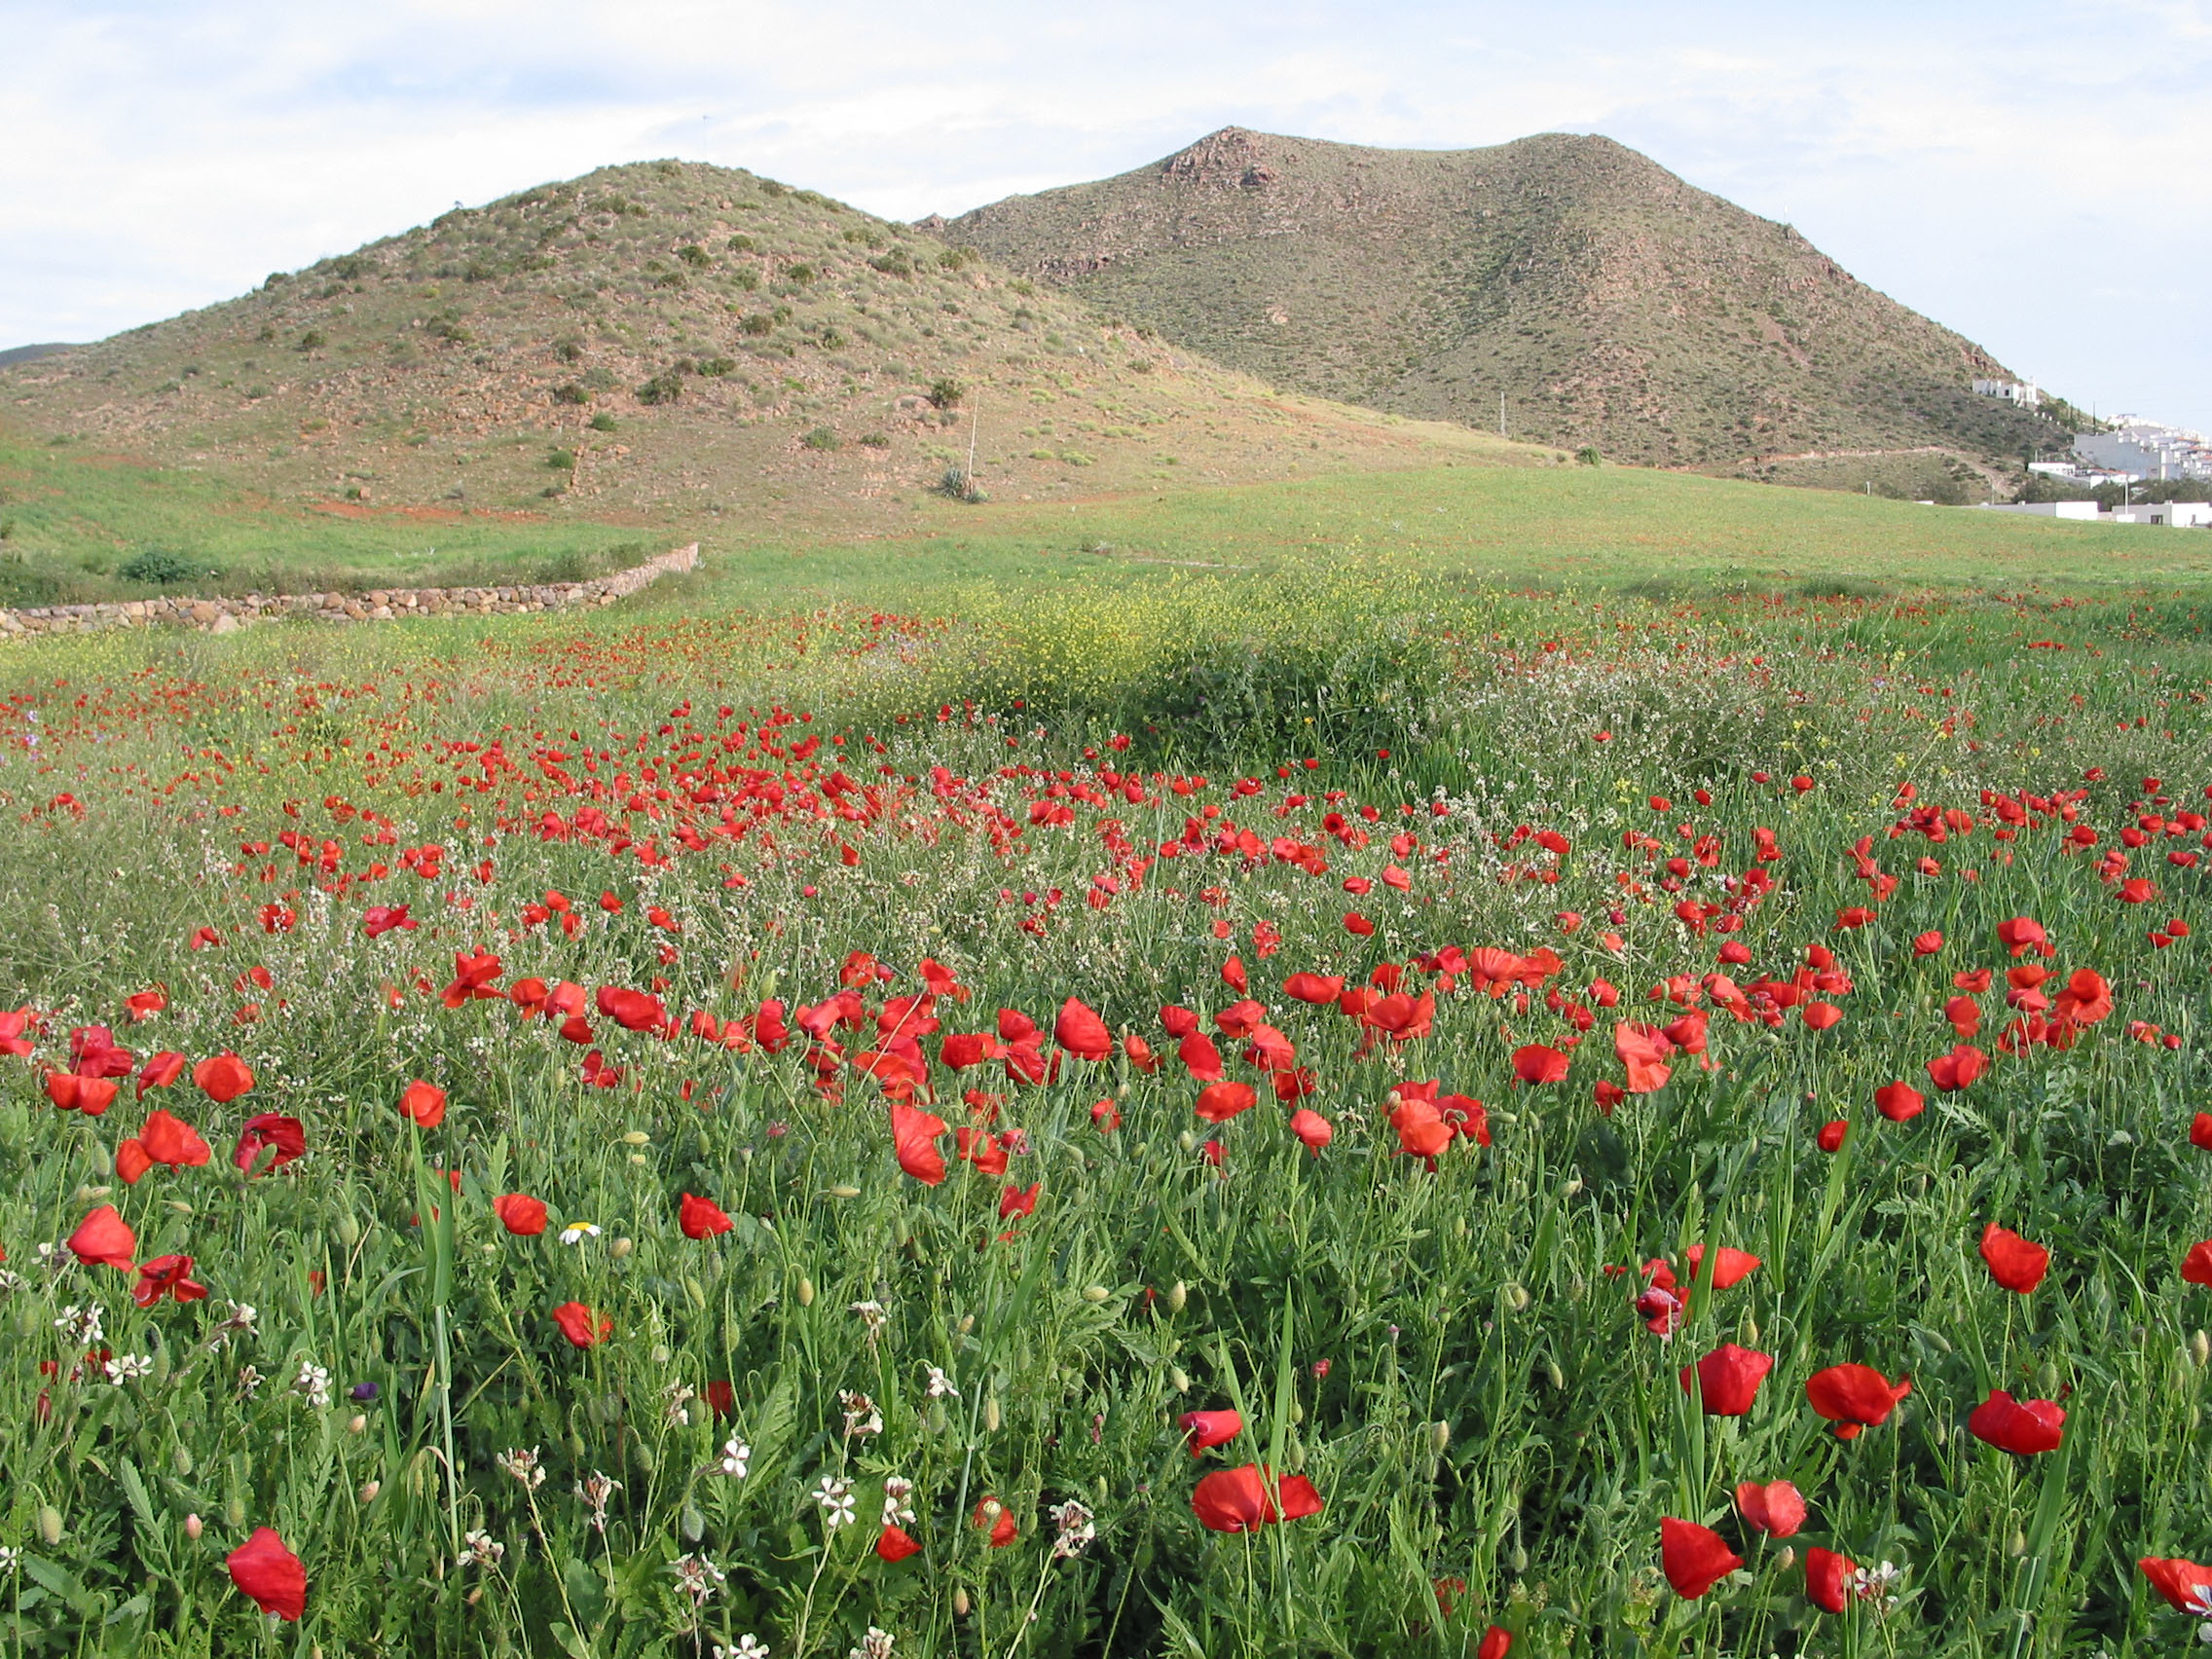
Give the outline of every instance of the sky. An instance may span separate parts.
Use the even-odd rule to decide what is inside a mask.
[[[1152,0],[940,0],[928,6],[862,0],[0,0],[0,345],[85,340],[236,295],[266,277],[497,196],[609,164],[667,156],[742,166],[902,220],[1130,169],[1225,125],[1386,147],[1471,148],[1547,130],[1603,133],[1762,215],[1790,223],[1861,279],[1984,345],[2010,368],[2082,404],[2212,431],[2212,0],[1948,0],[1574,5],[1297,0],[1238,9]]]

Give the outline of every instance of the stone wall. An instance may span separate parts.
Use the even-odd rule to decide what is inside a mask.
[[[137,601],[0,610],[0,639],[19,639],[150,626],[184,626],[221,634],[269,620],[299,617],[339,624],[394,620],[414,616],[525,614],[606,606],[643,589],[668,573],[692,571],[699,564],[698,544],[693,542],[613,574],[581,582],[490,587],[378,589],[360,592],[203,598],[177,596]]]

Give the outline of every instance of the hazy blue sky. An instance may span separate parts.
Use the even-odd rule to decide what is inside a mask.
[[[341,7],[299,0],[0,0],[0,345],[95,336],[236,294],[266,276],[515,189],[613,162],[672,155],[746,166],[902,219],[1130,168],[1225,124],[1382,145],[1460,148],[1550,129],[1603,132],[1759,213],[1790,222],[1862,279],[1981,342],[2012,367],[2080,401],[2212,429],[2212,0],[2055,0],[1545,6],[1283,0],[1253,8],[1120,0],[977,3],[395,0]]]

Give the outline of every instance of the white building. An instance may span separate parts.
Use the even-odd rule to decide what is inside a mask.
[[[2107,525],[2136,525],[2212,529],[2212,502],[2150,503],[2102,512],[2094,500],[2033,503],[1978,504],[1975,510],[2036,516],[2067,521]]]
[[[2032,503],[1981,504],[1981,510],[1993,511],[2076,521],[2094,522],[2100,518],[2099,505],[2094,499]]]
[[[2212,446],[2201,433],[2170,427],[2132,416],[2120,416],[2109,432],[2077,434],[2072,445],[2076,457],[2094,465],[2136,474],[2146,479],[2212,478]]]
[[[1977,378],[1972,385],[1975,394],[2002,399],[2029,408],[2040,407],[2043,395],[2035,382],[2016,383]]]

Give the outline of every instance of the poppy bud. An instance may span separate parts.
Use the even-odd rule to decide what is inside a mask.
[[[1181,1367],[1172,1367],[1167,1375],[1171,1384],[1178,1393],[1188,1393],[1191,1384],[1188,1375]]]
[[[358,1435],[364,1432],[367,1426],[367,1417],[362,1414],[357,1414],[349,1420],[348,1429],[350,1433]]]
[[[37,1524],[41,1538],[50,1547],[58,1546],[63,1534],[63,1524],[60,1512],[51,1504],[41,1504],[37,1512]]]
[[[705,1527],[705,1517],[695,1504],[685,1503],[679,1522],[684,1541],[695,1544],[703,1537]]]
[[[621,1138],[625,1144],[635,1147],[641,1147],[650,1143],[650,1135],[641,1130],[632,1130],[626,1132]]]
[[[1186,1306],[1188,1293],[1184,1281],[1179,1279],[1171,1286],[1166,1298],[1167,1307],[1170,1313],[1180,1313]]]
[[[344,1247],[350,1251],[358,1245],[361,1235],[360,1223],[350,1212],[341,1216],[336,1225],[336,1235]]]
[[[1527,1571],[1530,1559],[1525,1549],[1517,1543],[1507,1558],[1508,1568],[1516,1574],[1521,1574]]]
[[[189,1478],[194,1468],[194,1461],[188,1449],[179,1443],[172,1455],[172,1467],[179,1479]]]
[[[1439,1420],[1432,1425],[1430,1435],[1432,1450],[1436,1455],[1441,1456],[1448,1450],[1452,1439],[1452,1425],[1447,1421]]]
[[[634,1248],[634,1240],[627,1236],[621,1236],[616,1238],[610,1248],[610,1253],[615,1259],[627,1258]]]
[[[984,1404],[983,1420],[986,1431],[995,1432],[1000,1428],[1002,1419],[1001,1411],[998,1399],[994,1395],[986,1398]]]
[[[1195,1134],[1187,1128],[1178,1134],[1178,1147],[1187,1154],[1195,1150],[1197,1143]]]
[[[358,1500],[361,1504],[365,1505],[373,1501],[381,1490],[381,1482],[372,1480],[363,1484],[357,1494]]]
[[[1509,1283],[1502,1289],[1502,1297],[1508,1308],[1515,1312],[1525,1311],[1530,1305],[1530,1297],[1527,1289],[1518,1283]]]
[[[235,1529],[243,1527],[245,1519],[245,1504],[242,1496],[235,1494],[227,1500],[225,1508],[225,1522],[228,1527]]]
[[[183,1529],[189,1540],[196,1542],[200,1540],[203,1533],[203,1524],[198,1513],[191,1513],[186,1517]]]
[[[1554,1390],[1562,1390],[1565,1386],[1565,1379],[1564,1372],[1556,1359],[1547,1359],[1545,1367],[1545,1375],[1548,1382]]]
[[[2027,1540],[2023,1530],[2015,1527],[2008,1541],[2008,1553],[2014,1557],[2024,1556],[2027,1549]]]
[[[1794,1546],[1786,1546],[1781,1550],[1776,1558],[1776,1567],[1778,1571],[1788,1571],[1794,1563]]]
[[[802,1308],[811,1307],[815,1299],[815,1289],[811,1278],[802,1276],[798,1283],[797,1300]]]
[[[1088,1303],[1093,1305],[1101,1304],[1110,1299],[1111,1292],[1103,1286],[1092,1285],[1085,1288],[1082,1293],[1083,1299]]]
[[[2212,1359],[2212,1336],[2208,1336],[2206,1331],[2200,1328],[2193,1334],[2190,1343],[2190,1353],[2194,1364],[2201,1369]]]
[[[962,1335],[967,1335],[973,1330],[975,1322],[975,1316],[971,1314],[962,1317],[957,1327],[958,1332]]]
[[[965,1618],[970,1613],[970,1600],[964,1587],[956,1587],[953,1599],[953,1609],[955,1616]]]

